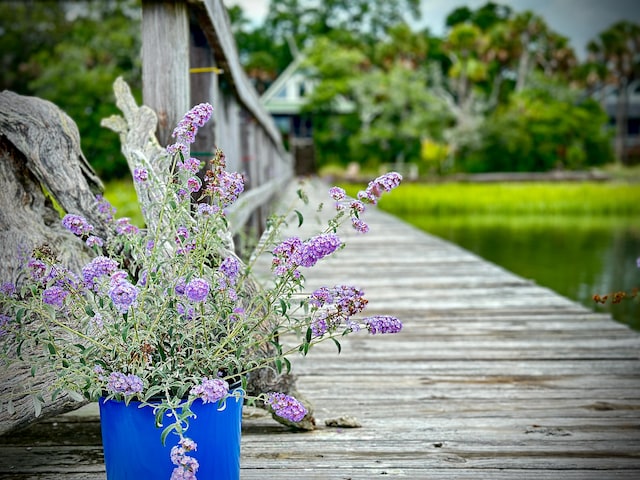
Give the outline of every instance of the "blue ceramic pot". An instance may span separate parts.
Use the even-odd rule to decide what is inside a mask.
[[[128,405],[120,401],[99,399],[102,436],[106,470],[108,480],[169,480],[175,467],[170,458],[171,448],[178,443],[179,437],[173,433],[168,434],[164,447],[161,441],[162,428],[155,428],[155,416],[151,407],[140,407],[140,402],[131,401]],[[187,453],[198,460],[199,468],[196,474],[197,479],[238,480],[240,475],[240,445],[242,408],[243,400],[241,396],[228,398],[224,409],[220,410],[217,403],[204,404],[198,399],[194,401],[191,409],[197,416],[189,419],[189,427],[184,435],[197,443],[197,450]],[[165,416],[162,424],[166,427],[171,423],[171,419]]]

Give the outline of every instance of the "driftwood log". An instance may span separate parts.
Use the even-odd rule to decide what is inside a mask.
[[[90,253],[78,238],[70,234],[60,225],[60,217],[54,206],[53,199],[64,211],[85,212],[92,223],[99,229],[100,220],[92,215],[96,194],[102,191],[102,184],[81,152],[78,129],[72,119],[52,103],[38,98],[21,96],[9,91],[2,91],[0,95],[0,282],[15,282],[20,264],[34,247],[46,244],[53,246],[61,262],[77,272],[90,258]],[[0,410],[0,433],[28,423],[34,418],[34,407],[30,397],[19,395],[26,387],[40,388],[50,383],[54,375],[44,372],[33,378],[28,367],[13,366],[10,370],[3,369],[0,373],[2,396],[13,392],[18,395],[14,400],[15,413],[11,414],[5,409]],[[41,414],[45,416],[76,408],[80,405],[65,395],[44,406]]]
[[[0,229],[0,283],[15,281],[21,261],[35,247],[45,244],[55,247],[60,262],[76,272],[90,260],[92,254],[79,239],[65,230],[60,224],[60,210],[85,216],[101,235],[105,235],[108,230],[101,217],[95,215],[95,195],[103,192],[103,185],[81,152],[79,133],[73,120],[51,102],[6,91],[0,93]],[[122,151],[132,169],[142,164],[151,172],[160,172],[168,167],[168,159],[155,137],[157,118],[154,112],[146,106],[137,106],[126,83],[119,78],[114,85],[117,103],[123,114],[103,120],[103,125],[119,133],[122,144]],[[28,424],[36,419],[31,398],[18,392],[34,388],[40,390],[50,384],[54,376],[52,372],[39,372],[35,378],[31,376],[28,367],[13,367],[0,371],[0,395],[14,394],[14,412],[10,414],[5,408],[0,411],[0,434]],[[295,378],[291,375],[275,375],[270,369],[265,369],[250,377],[248,389],[251,394],[274,390],[299,395],[295,388]],[[41,418],[72,410],[82,405],[67,396],[62,396],[42,406]],[[150,206],[154,189],[141,190],[136,183],[137,193],[145,221],[153,223],[158,217]],[[303,429],[312,429],[315,423],[312,414],[294,426]],[[229,235],[228,250],[222,254],[233,255],[233,238]],[[164,175],[150,175],[149,178],[162,178]]]

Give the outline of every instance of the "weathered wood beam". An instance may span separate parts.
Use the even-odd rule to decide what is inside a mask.
[[[174,127],[190,107],[189,52],[189,18],[187,4],[179,0],[159,2],[150,0],[142,0],[142,63],[143,103],[153,109],[158,117],[157,138],[161,145],[168,145]]]

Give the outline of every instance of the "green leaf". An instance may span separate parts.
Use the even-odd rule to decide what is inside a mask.
[[[67,391],[67,393],[71,399],[72,398],[75,401],[79,402],[84,400],[84,397],[79,393],[75,391],[71,390]]]
[[[47,346],[48,349],[50,354],[52,355],[56,355],[57,351],[55,347],[52,343],[48,343]]]
[[[341,345],[338,341],[338,340],[333,337],[331,337],[331,339],[334,343],[336,346],[338,350],[338,353],[341,353]]]
[[[89,317],[93,317],[95,316],[95,312],[92,309],[90,305],[86,305],[85,307],[85,311]]]
[[[283,316],[286,313],[288,306],[285,300],[284,299],[280,299],[280,305],[282,312]]]
[[[301,212],[297,210],[294,210],[297,216],[298,220],[298,227],[301,227],[304,221],[304,218]]]
[[[38,397],[36,396],[32,396],[32,400],[34,408],[35,416],[35,417],[39,417],[41,413],[42,409],[42,403]]]

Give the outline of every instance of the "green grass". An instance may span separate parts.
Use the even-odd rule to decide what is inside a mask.
[[[640,185],[634,184],[588,182],[582,183],[499,183],[481,184],[459,183],[427,184],[403,184],[390,195],[384,196],[379,204],[382,209],[403,216],[413,214],[430,215],[486,215],[559,215],[570,216],[593,215],[605,216],[609,215],[632,216],[640,215]],[[343,185],[349,195],[354,197],[365,185]]]
[[[116,218],[129,217],[132,223],[142,228],[145,224],[138,202],[137,196],[131,180],[129,179],[109,181],[105,186],[104,197],[117,209]]]

